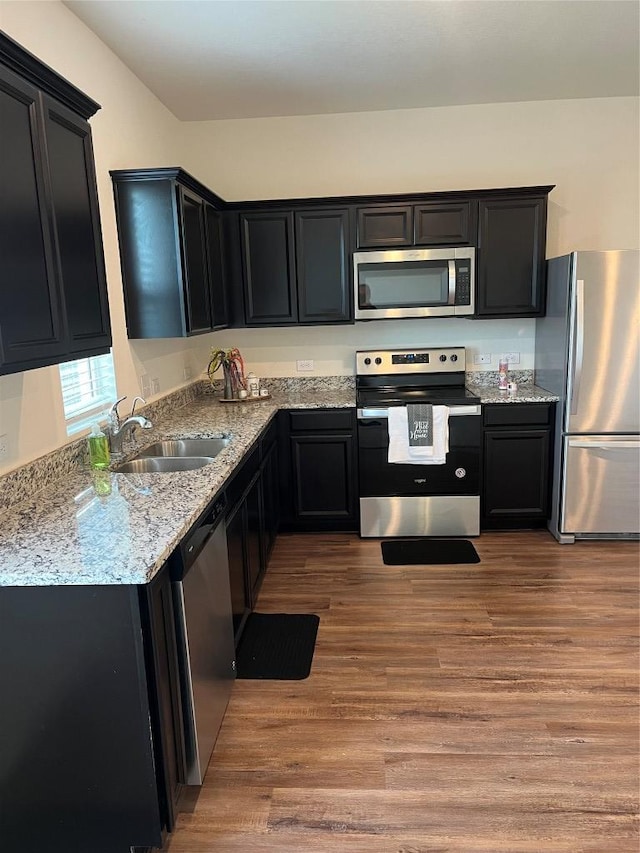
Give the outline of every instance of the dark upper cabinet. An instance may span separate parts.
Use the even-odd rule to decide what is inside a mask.
[[[351,315],[351,300],[349,228],[349,209],[338,210],[310,210],[295,213],[296,265],[298,300],[298,319],[300,323],[349,322]]]
[[[178,187],[179,200],[178,211],[183,249],[182,253],[184,294],[186,313],[186,330],[188,334],[196,334],[211,331],[213,326],[212,317],[212,303],[209,286],[205,226],[205,204],[203,200],[183,187]]]
[[[86,121],[45,94],[43,101],[46,146],[56,248],[63,293],[64,313],[66,318],[69,352],[78,356],[98,348],[106,352],[111,342],[107,293],[90,126]]]
[[[547,199],[545,195],[538,197],[526,197],[488,198],[479,200],[478,253],[476,315],[482,317],[541,316],[545,309],[545,259]]]
[[[105,273],[90,128],[86,119],[100,107],[37,60],[9,38],[0,33],[0,125],[2,132],[0,219],[0,374],[16,372],[108,351],[111,342]]]
[[[389,204],[382,206],[358,208],[357,213],[357,248],[379,248],[403,246],[411,246],[413,242],[413,209],[411,205],[401,206]]]
[[[247,325],[266,325],[295,324],[298,319],[294,251],[294,215],[291,211],[246,212],[240,215],[241,242],[245,303],[245,317]]]
[[[224,260],[223,253],[223,223],[222,214],[209,203],[205,203],[205,214],[206,244],[210,286],[210,290],[212,301],[212,325],[214,330],[226,328],[228,324],[228,315]]]
[[[482,527],[489,528],[530,527],[545,523],[549,512],[550,475],[552,460],[552,442],[551,427],[553,422],[554,404],[522,404],[513,405],[497,404],[483,406],[484,430],[484,447],[482,503]]]
[[[461,201],[459,202],[437,202],[419,205],[414,207],[414,243],[418,246],[463,246],[474,244],[477,214],[477,201]]]
[[[218,207],[224,204],[203,185],[179,168],[112,171],[128,334],[129,338],[154,338],[191,336],[226,327],[226,302],[223,292],[223,264]]]

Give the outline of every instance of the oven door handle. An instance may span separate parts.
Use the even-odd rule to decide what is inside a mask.
[[[449,406],[449,417],[462,416],[481,416],[481,405],[462,405],[458,406]],[[365,408],[357,410],[357,420],[378,419],[388,419],[388,408]]]

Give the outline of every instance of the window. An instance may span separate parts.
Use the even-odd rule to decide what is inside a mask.
[[[106,354],[64,363],[59,365],[65,417],[67,424],[67,434],[70,435],[88,427],[94,422],[103,418],[106,411],[117,398],[113,359],[112,352]]]

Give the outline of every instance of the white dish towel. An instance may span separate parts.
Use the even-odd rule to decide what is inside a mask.
[[[388,421],[389,441],[388,462],[395,464],[411,464],[440,465],[446,463],[446,455],[449,449],[449,428],[448,424],[449,412],[449,407],[434,405],[432,410],[433,416],[433,446],[409,446],[408,415],[407,408],[403,406],[389,406],[388,411]]]

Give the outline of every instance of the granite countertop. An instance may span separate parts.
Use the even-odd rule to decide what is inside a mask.
[[[211,395],[205,395],[165,416],[152,431],[138,432],[139,449],[163,438],[232,437],[231,443],[208,466],[191,471],[157,474],[129,474],[77,470],[2,514],[0,528],[0,586],[96,585],[141,584],[149,582],[238,465],[268,423],[281,408],[349,408],[355,405],[353,391],[274,393],[271,399],[253,403],[224,404]]]
[[[77,469],[1,515],[0,536],[0,586],[148,584],[214,496],[220,490],[279,409],[348,408],[355,406],[354,390],[324,389],[311,391],[280,391],[266,401],[225,404],[209,393],[163,416],[151,432],[137,431],[137,450],[163,438],[231,437],[231,443],[207,466],[191,471],[154,474],[128,474]],[[551,402],[559,398],[531,384],[521,384],[514,395],[494,388],[471,386],[483,403]]]
[[[478,395],[481,399],[481,403],[486,404],[502,403],[505,404],[528,403],[545,403],[558,401],[559,397],[531,383],[520,383],[516,392],[502,391],[495,387],[487,387],[469,386],[469,390]]]

